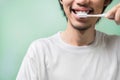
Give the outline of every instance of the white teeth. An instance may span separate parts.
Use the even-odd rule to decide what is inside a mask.
[[[83,11],[85,12],[80,12],[82,11],[78,12],[77,11],[77,15],[82,18],[88,17],[87,16],[87,12]]]
[[[79,14],[77,13],[84,13],[88,14],[90,12],[88,11],[78,11],[75,13]]]
[[[76,11],[76,14],[81,18],[86,18],[89,12],[89,10],[87,11]]]
[[[87,14],[87,12],[77,12],[77,14]]]

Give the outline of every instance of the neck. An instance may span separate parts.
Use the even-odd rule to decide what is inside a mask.
[[[69,27],[63,32],[62,32],[61,36],[64,42],[65,42],[72,45],[76,46],[80,46],[89,45],[94,42],[95,38],[95,30],[92,28],[90,28],[87,30],[82,31],[74,29],[69,29]]]

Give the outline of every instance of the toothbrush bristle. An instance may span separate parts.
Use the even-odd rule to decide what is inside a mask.
[[[87,17],[87,13],[83,12],[81,12],[77,13],[78,16],[82,18],[83,18]]]

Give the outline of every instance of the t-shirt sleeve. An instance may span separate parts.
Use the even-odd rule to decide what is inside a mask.
[[[118,51],[117,49],[118,53],[117,51],[118,56],[117,54],[119,63],[120,65],[120,36],[119,36],[116,43],[118,46],[117,47]]]
[[[46,77],[47,79],[46,72],[46,65],[44,59],[45,61],[44,56],[42,50],[40,50],[41,48],[40,44],[39,46],[37,46],[38,44],[36,46],[36,43],[32,43],[27,52],[27,53],[24,58],[19,71],[17,76],[16,80],[45,80]]]
[[[118,46],[117,47],[117,51],[118,63],[118,71],[116,80],[120,80],[120,37],[118,37],[117,41],[116,41]]]

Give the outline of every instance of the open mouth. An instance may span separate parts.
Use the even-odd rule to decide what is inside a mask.
[[[93,14],[94,10],[90,8],[83,8],[85,9],[81,8],[79,9],[71,9],[71,11],[75,14],[81,14],[79,13],[86,14]]]

